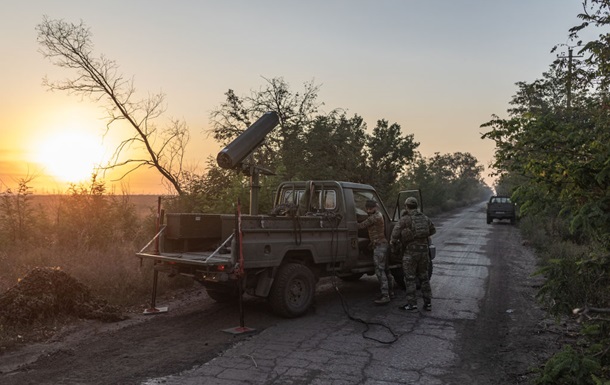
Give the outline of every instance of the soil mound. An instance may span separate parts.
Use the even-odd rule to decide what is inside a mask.
[[[81,318],[96,319],[108,322],[113,322],[125,319],[118,307],[112,306],[105,301],[93,295],[88,287],[58,268],[43,268],[37,267],[28,272],[26,276],[15,285],[0,296],[0,320],[3,324],[13,326],[28,325],[38,321],[44,321],[63,316],[73,316]]]

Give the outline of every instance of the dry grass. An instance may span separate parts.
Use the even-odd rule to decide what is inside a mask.
[[[130,228],[130,236],[126,238],[112,232],[113,236],[96,243],[101,246],[95,248],[80,244],[68,247],[50,238],[44,233],[34,234],[34,238],[27,244],[10,245],[0,252],[0,294],[14,285],[31,270],[37,267],[57,267],[81,281],[86,282],[93,292],[106,298],[112,303],[123,305],[133,304],[151,291],[152,269],[149,263],[141,265],[135,254],[154,234],[154,215],[157,209],[157,196],[149,195],[134,195],[127,197],[129,203],[138,219],[135,224],[138,229]],[[70,197],[55,195],[32,196],[29,204],[52,221],[61,201]],[[173,284],[160,281],[160,291]],[[114,226],[117,221],[108,221],[108,226]],[[180,282],[178,286],[183,286],[186,282]]]
[[[93,300],[114,308],[132,311],[137,308],[142,309],[150,305],[153,272],[151,263],[142,263],[135,255],[152,237],[155,231],[154,220],[157,207],[157,197],[144,195],[116,197],[104,197],[104,211],[95,206],[85,204],[80,208],[83,197],[50,195],[28,197],[27,204],[33,214],[27,217],[33,224],[23,239],[12,241],[5,233],[0,250],[0,302],[5,309],[19,309],[26,312],[32,310],[28,317],[11,318],[10,313],[0,314],[0,350],[23,343],[45,339],[52,335],[64,324],[76,318],[86,318],[88,313],[78,313],[82,310],[90,308]],[[169,278],[161,274],[159,278],[157,292],[159,296],[167,291],[192,285],[193,281],[183,277]],[[101,211],[101,224],[91,223],[90,218],[97,218]],[[118,211],[107,209],[117,202],[121,203]],[[74,299],[90,299],[82,303],[72,303]],[[83,216],[90,227],[83,229]],[[72,309],[76,311],[64,312],[57,309]],[[57,226],[64,226],[62,235]],[[61,215],[61,221],[53,220]]]

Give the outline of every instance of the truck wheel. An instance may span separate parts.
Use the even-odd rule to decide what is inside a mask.
[[[493,220],[488,214],[487,217],[487,224],[491,224]]]
[[[515,225],[516,221],[514,217],[511,217],[510,220],[511,225]]]
[[[313,273],[307,266],[296,263],[289,263],[279,268],[269,295],[269,301],[273,311],[279,315],[290,318],[299,316],[305,313],[313,302],[315,291],[315,277]]]

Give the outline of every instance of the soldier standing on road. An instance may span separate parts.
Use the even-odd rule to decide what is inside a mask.
[[[385,224],[383,216],[377,209],[377,203],[373,200],[367,200],[365,206],[369,218],[357,224],[359,229],[368,229],[370,243],[374,248],[374,255],[375,272],[380,284],[381,296],[373,301],[377,304],[382,305],[389,303],[394,296],[394,280],[388,268],[388,243],[385,234]]]
[[[422,295],[424,302],[424,309],[430,312],[432,295],[428,272],[429,258],[428,237],[436,233],[435,227],[428,217],[418,210],[418,203],[415,197],[410,197],[405,200],[406,211],[392,231],[391,238],[392,246],[402,242],[403,255],[402,262],[406,287],[406,297],[407,303],[399,308],[408,311],[417,311],[416,286],[416,276],[420,281]]]

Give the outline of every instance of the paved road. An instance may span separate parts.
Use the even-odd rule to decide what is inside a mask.
[[[168,384],[211,384],[226,385],[249,384],[439,384],[460,383],[449,380],[461,360],[459,337],[463,331],[464,321],[474,320],[479,312],[479,306],[488,294],[488,277],[492,260],[488,254],[491,232],[502,226],[501,231],[513,235],[517,232],[516,228],[495,223],[486,225],[484,208],[480,204],[448,218],[436,221],[438,231],[434,238],[437,249],[432,287],[434,298],[432,312],[405,313],[397,308],[404,303],[404,292],[398,292],[399,297],[386,306],[375,306],[372,301],[378,293],[375,277],[366,277],[354,283],[337,282],[329,278],[321,280],[317,293],[315,310],[300,318],[283,321],[239,342],[215,358],[188,371],[145,381],[145,385]],[[353,319],[365,320],[368,325]]]

